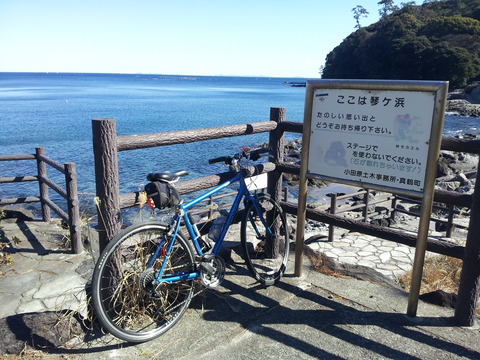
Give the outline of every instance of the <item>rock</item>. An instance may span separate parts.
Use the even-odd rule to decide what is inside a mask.
[[[458,114],[459,116],[463,116],[480,117],[480,105],[476,104],[472,104],[469,102],[465,100],[448,100],[447,102],[446,111]]]
[[[373,225],[375,225],[383,227],[389,227],[393,224],[395,224],[395,220],[394,220],[390,218],[381,218],[377,219],[374,219],[369,222]]]
[[[365,203],[364,198],[365,198],[365,194],[361,194],[363,195],[356,195],[351,198],[355,201],[352,203],[352,207],[353,206],[361,205]],[[368,194],[368,202],[370,203],[375,201],[375,197],[376,193],[375,191],[370,191]],[[368,212],[374,212],[375,210],[375,205],[369,205],[368,208]],[[363,208],[359,208],[353,211],[362,212]],[[360,189],[357,191],[361,191],[364,189]]]
[[[476,169],[478,162],[478,156],[473,154],[465,153],[460,153],[449,151],[441,151],[439,156],[437,172],[437,177],[441,177],[450,176],[456,173],[461,172],[466,172],[471,171]]]
[[[418,217],[421,213],[421,205],[417,204],[412,205],[409,209],[409,211],[413,213],[418,215]]]
[[[464,100],[472,104],[480,104],[480,86],[477,82],[476,84],[471,85],[464,89],[461,89],[455,90],[449,93],[448,100]]]
[[[448,293],[442,290],[438,290],[420,295],[419,298],[421,300],[435,305],[452,308],[455,308],[456,303],[457,295],[453,293]]]
[[[34,214],[30,211],[23,207],[9,206],[3,206],[5,207],[0,207],[0,210],[2,210],[4,214],[4,220],[16,222],[21,221],[31,221],[35,220],[35,218]]]
[[[310,260],[315,270],[328,275],[356,278],[357,279],[382,284],[395,288],[400,289],[400,286],[393,280],[389,278],[372,268],[360,265],[343,263],[339,263],[320,252],[316,252],[308,247],[304,248],[305,253]]]
[[[449,191],[456,191],[460,186],[461,185],[460,182],[454,181],[441,181],[437,183],[438,188]]]
[[[317,188],[325,187],[326,185],[326,184],[323,180],[310,178],[308,179],[307,180],[308,186],[319,187]]]
[[[476,86],[469,87],[465,90],[466,96],[466,100],[473,104],[480,104],[480,85],[476,85]]]
[[[314,201],[316,202],[309,203],[307,204],[307,208],[310,209],[316,209],[322,207],[324,204],[324,202],[318,201]]]
[[[33,348],[51,349],[61,347],[76,336],[84,335],[84,331],[80,322],[72,313],[64,312],[44,312],[42,313],[29,313],[11,316],[0,319],[0,355],[13,354],[19,354],[27,346]]]

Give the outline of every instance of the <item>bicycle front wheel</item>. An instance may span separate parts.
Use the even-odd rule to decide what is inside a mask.
[[[167,236],[167,226],[161,223],[144,223],[129,227],[111,240],[101,255],[95,267],[92,282],[92,298],[95,312],[98,319],[105,329],[115,336],[123,340],[131,342],[142,342],[150,340],[159,336],[171,328],[179,320],[186,310],[193,296],[195,280],[190,279],[176,282],[170,284],[166,283],[157,284],[153,283],[164,260],[171,238]],[[162,274],[190,273],[195,271],[194,257],[191,247],[180,234],[178,234]],[[159,246],[160,248],[152,266],[147,267]]]
[[[287,265],[289,250],[289,240],[288,229],[286,219],[282,209],[275,201],[265,194],[261,194],[256,197],[256,201],[250,202],[246,207],[241,226],[241,239],[245,260],[248,268],[255,278],[264,285],[273,285],[283,274]]]

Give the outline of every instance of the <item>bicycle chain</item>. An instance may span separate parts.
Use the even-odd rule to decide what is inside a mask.
[[[174,310],[186,303],[188,302],[186,301],[188,300],[184,300],[173,307],[169,309],[167,310],[169,311],[164,312],[163,315],[167,315],[173,311]],[[203,286],[202,288],[192,295],[190,299],[188,301],[191,302],[194,297],[198,295],[202,292],[206,290],[205,286],[204,288]],[[157,310],[160,311],[160,310],[161,309]]]
[[[202,286],[200,282],[198,280],[197,283],[202,288],[192,295],[188,301],[191,302],[193,298],[200,294],[202,292],[206,290],[206,288]],[[169,311],[164,312],[163,315],[167,315],[168,314],[174,310],[181,306],[187,302],[187,300],[184,300],[168,310]],[[173,267],[168,270],[173,270],[184,267],[184,265],[178,265],[180,266]],[[157,289],[161,284],[163,283],[159,283],[157,286]],[[154,296],[153,299],[155,299]]]

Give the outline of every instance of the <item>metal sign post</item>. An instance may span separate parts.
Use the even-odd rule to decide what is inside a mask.
[[[448,82],[353,80],[321,80],[307,82],[298,210],[296,259],[295,274],[301,275],[301,255],[303,247],[306,208],[307,178],[311,177],[410,196],[423,198],[408,310],[408,315],[415,316],[420,287],[433,198],[436,167],[440,147],[448,86]]]

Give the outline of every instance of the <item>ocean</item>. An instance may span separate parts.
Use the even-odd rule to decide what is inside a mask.
[[[47,156],[60,163],[72,161],[76,163],[79,191],[84,196],[93,198],[95,190],[91,123],[92,118],[116,118],[117,135],[142,134],[187,129],[203,128],[269,120],[270,107],[281,106],[287,108],[287,118],[291,121],[302,121],[305,89],[291,86],[285,82],[305,81],[304,79],[236,77],[174,76],[158,75],[120,74],[15,73],[0,73],[0,154],[33,154],[36,146],[43,146]],[[236,153],[240,146],[251,146],[268,141],[268,134],[254,135],[167,147],[121,152],[119,158],[121,193],[134,191],[145,182],[146,175],[150,172],[187,169],[193,178],[221,171],[208,165],[208,158]],[[0,162],[0,176],[14,176],[32,175],[36,173],[35,161],[17,161],[13,162]],[[34,183],[0,184],[0,197],[19,197],[38,194],[38,186]],[[55,171],[48,169],[48,174],[62,185],[62,177]]]
[[[118,135],[142,134],[187,129],[204,128],[269,120],[270,107],[286,107],[288,121],[303,122],[305,88],[292,86],[288,83],[303,82],[307,80],[293,78],[195,76],[125,74],[29,73],[0,73],[0,154],[19,154],[34,153],[37,146],[45,147],[46,155],[59,163],[76,162],[79,191],[82,198],[93,199],[95,191],[91,123],[92,118],[116,118]],[[253,146],[268,141],[268,134],[253,135],[166,147],[123,152],[119,154],[121,192],[137,191],[145,182],[146,173],[186,169],[191,173],[189,179],[222,171],[218,166],[214,168],[207,163],[209,158],[235,153],[240,146]],[[447,115],[445,121],[444,136],[452,136],[462,133],[478,133],[478,119]],[[0,162],[0,176],[20,176],[36,174],[36,165],[32,160],[11,162]],[[0,184],[0,198],[38,195],[38,186],[34,183],[17,183],[13,184]],[[63,186],[64,182],[57,172],[49,169],[47,174]],[[291,140],[301,134],[288,134]]]

